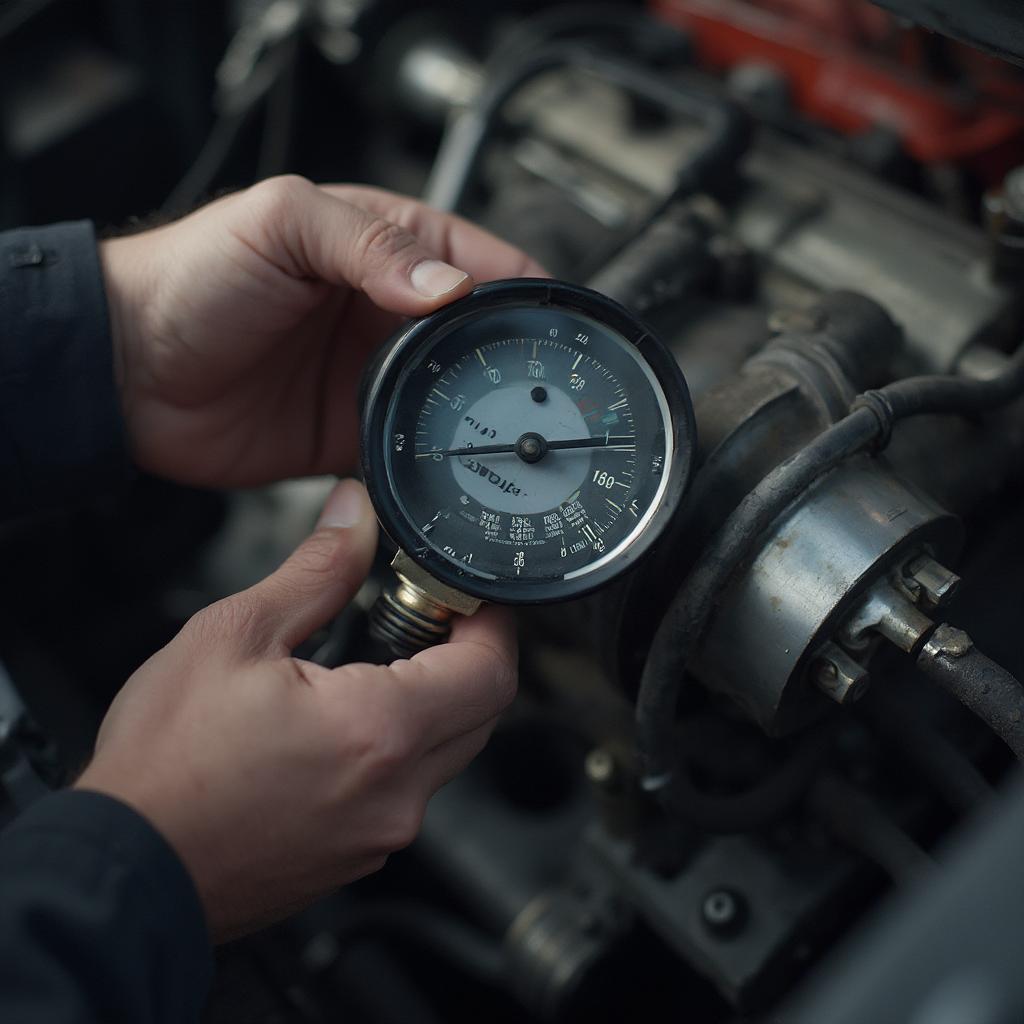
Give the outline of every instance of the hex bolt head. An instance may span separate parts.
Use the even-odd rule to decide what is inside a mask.
[[[703,923],[713,934],[720,938],[732,938],[744,928],[749,916],[749,908],[745,897],[733,888],[720,887],[711,890],[705,896],[701,905],[701,915]]]
[[[922,604],[930,608],[942,607],[952,599],[960,582],[960,577],[927,555],[922,555],[907,565],[905,573],[918,588]]]
[[[869,686],[870,678],[867,670],[836,644],[828,643],[821,650],[811,667],[811,677],[816,686],[831,699],[841,704],[851,704],[862,697]]]

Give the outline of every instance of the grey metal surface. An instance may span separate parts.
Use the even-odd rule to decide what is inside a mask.
[[[981,828],[964,837],[950,854],[943,875],[923,882],[892,899],[854,939],[825,965],[798,1001],[778,1017],[787,1024],[1016,1024],[1024,1018],[1024,973],[1021,969],[1020,930],[1024,914],[1024,887],[1021,883],[1021,851],[1024,847],[1024,788],[1019,777],[995,808],[991,807]]]
[[[989,241],[981,230],[953,219],[907,191],[891,186],[838,159],[789,142],[768,130],[759,133],[741,166],[747,186],[725,215],[737,239],[764,259],[762,290],[769,303],[788,298],[810,302],[822,291],[843,288],[862,292],[881,303],[906,331],[909,350],[915,367],[939,372],[952,369],[962,351],[993,328],[1012,301],[1012,290],[989,277]],[[681,158],[699,142],[700,133],[680,123],[656,132],[634,132],[626,98],[608,85],[554,74],[516,99],[512,115],[531,132],[617,179],[623,202],[634,202],[637,191],[665,195]]]
[[[826,843],[801,843],[798,871],[786,866],[787,856],[745,836],[719,837],[707,843],[677,875],[665,879],[635,863],[630,844],[613,840],[596,830],[588,832],[589,847],[617,878],[624,894],[656,933],[688,964],[711,981],[730,1002],[741,1007],[765,1001],[772,992],[780,992],[810,957],[815,939],[825,937],[837,923],[828,911],[834,900],[854,882],[855,862],[845,853]],[[724,930],[709,922],[706,907],[708,896],[726,891],[743,903],[743,920]]]
[[[694,671],[707,687],[726,694],[769,734],[787,734],[824,709],[827,699],[804,679],[805,667],[865,590],[902,560],[929,544],[941,558],[953,555],[959,544],[959,531],[955,520],[928,498],[910,488],[866,456],[837,469],[817,485],[770,531],[752,564],[723,595]]]
[[[1010,301],[1010,291],[988,279],[988,241],[979,230],[950,220],[916,197],[883,184],[828,157],[789,145],[764,133],[744,164],[752,185],[733,213],[733,226],[740,240],[768,258],[770,265],[817,289],[846,288],[861,292],[881,303],[905,330],[908,347],[919,368],[948,372],[964,349],[992,326]]]

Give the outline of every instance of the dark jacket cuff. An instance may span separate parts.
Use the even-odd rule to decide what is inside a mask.
[[[130,463],[114,375],[111,335],[106,297],[93,226],[85,221],[0,232],[0,480],[0,515],[15,515],[59,506],[114,490],[131,477]]]
[[[52,794],[35,803],[0,834],[0,990],[3,1019],[148,1024],[192,1024],[199,1019],[212,975],[212,955],[205,919],[191,878],[166,840],[138,813],[113,798],[95,792],[69,790]]]

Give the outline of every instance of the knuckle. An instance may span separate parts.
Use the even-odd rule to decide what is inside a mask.
[[[252,186],[247,193],[247,198],[254,209],[263,216],[273,220],[280,216],[286,216],[294,209],[296,205],[304,200],[315,186],[308,180],[299,175],[290,174],[268,178]]]
[[[379,270],[389,263],[395,256],[416,243],[415,238],[399,225],[382,218],[373,218],[360,229],[354,244],[354,254],[357,265],[362,267],[364,274]]]
[[[382,853],[390,853],[407,847],[416,839],[420,831],[425,811],[424,803],[417,799],[407,799],[396,804],[387,822],[382,825],[379,841]]]
[[[404,771],[414,756],[414,746],[407,730],[397,721],[390,721],[374,731],[369,737],[365,745],[363,759],[365,772],[376,781],[391,779]]]
[[[363,786],[370,788],[391,785],[395,778],[406,773],[416,757],[417,749],[413,731],[406,722],[403,708],[379,686],[384,667],[351,665],[333,672],[331,693],[340,699],[332,700],[329,727],[339,740],[339,755],[345,763],[353,766]],[[343,685],[338,671],[348,675],[351,685]],[[380,671],[366,674],[367,669]]]

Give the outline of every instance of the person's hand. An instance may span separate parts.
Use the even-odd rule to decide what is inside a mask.
[[[380,190],[354,186],[319,186],[292,176],[272,179],[214,202],[178,222],[141,234],[103,242],[101,254],[111,314],[117,376],[133,459],[142,469],[183,483],[212,486],[247,486],[293,476],[350,471],[356,460],[357,422],[356,394],[366,358],[405,317],[424,315],[471,290],[474,281],[545,274],[519,250],[461,219]]]
[[[291,657],[291,651],[348,602],[368,571],[376,543],[376,522],[363,486],[349,479],[334,489],[316,530],[279,570],[252,588],[200,611],[171,643],[139,669],[116,698],[100,730],[95,757],[75,785],[112,795],[138,810],[171,842],[194,880],[213,935],[222,940],[282,916],[327,891],[381,867],[389,853],[413,841],[428,798],[482,749],[498,716],[515,695],[516,647],[511,617],[493,607],[456,622],[450,642],[388,666],[353,664],[331,670]]]

